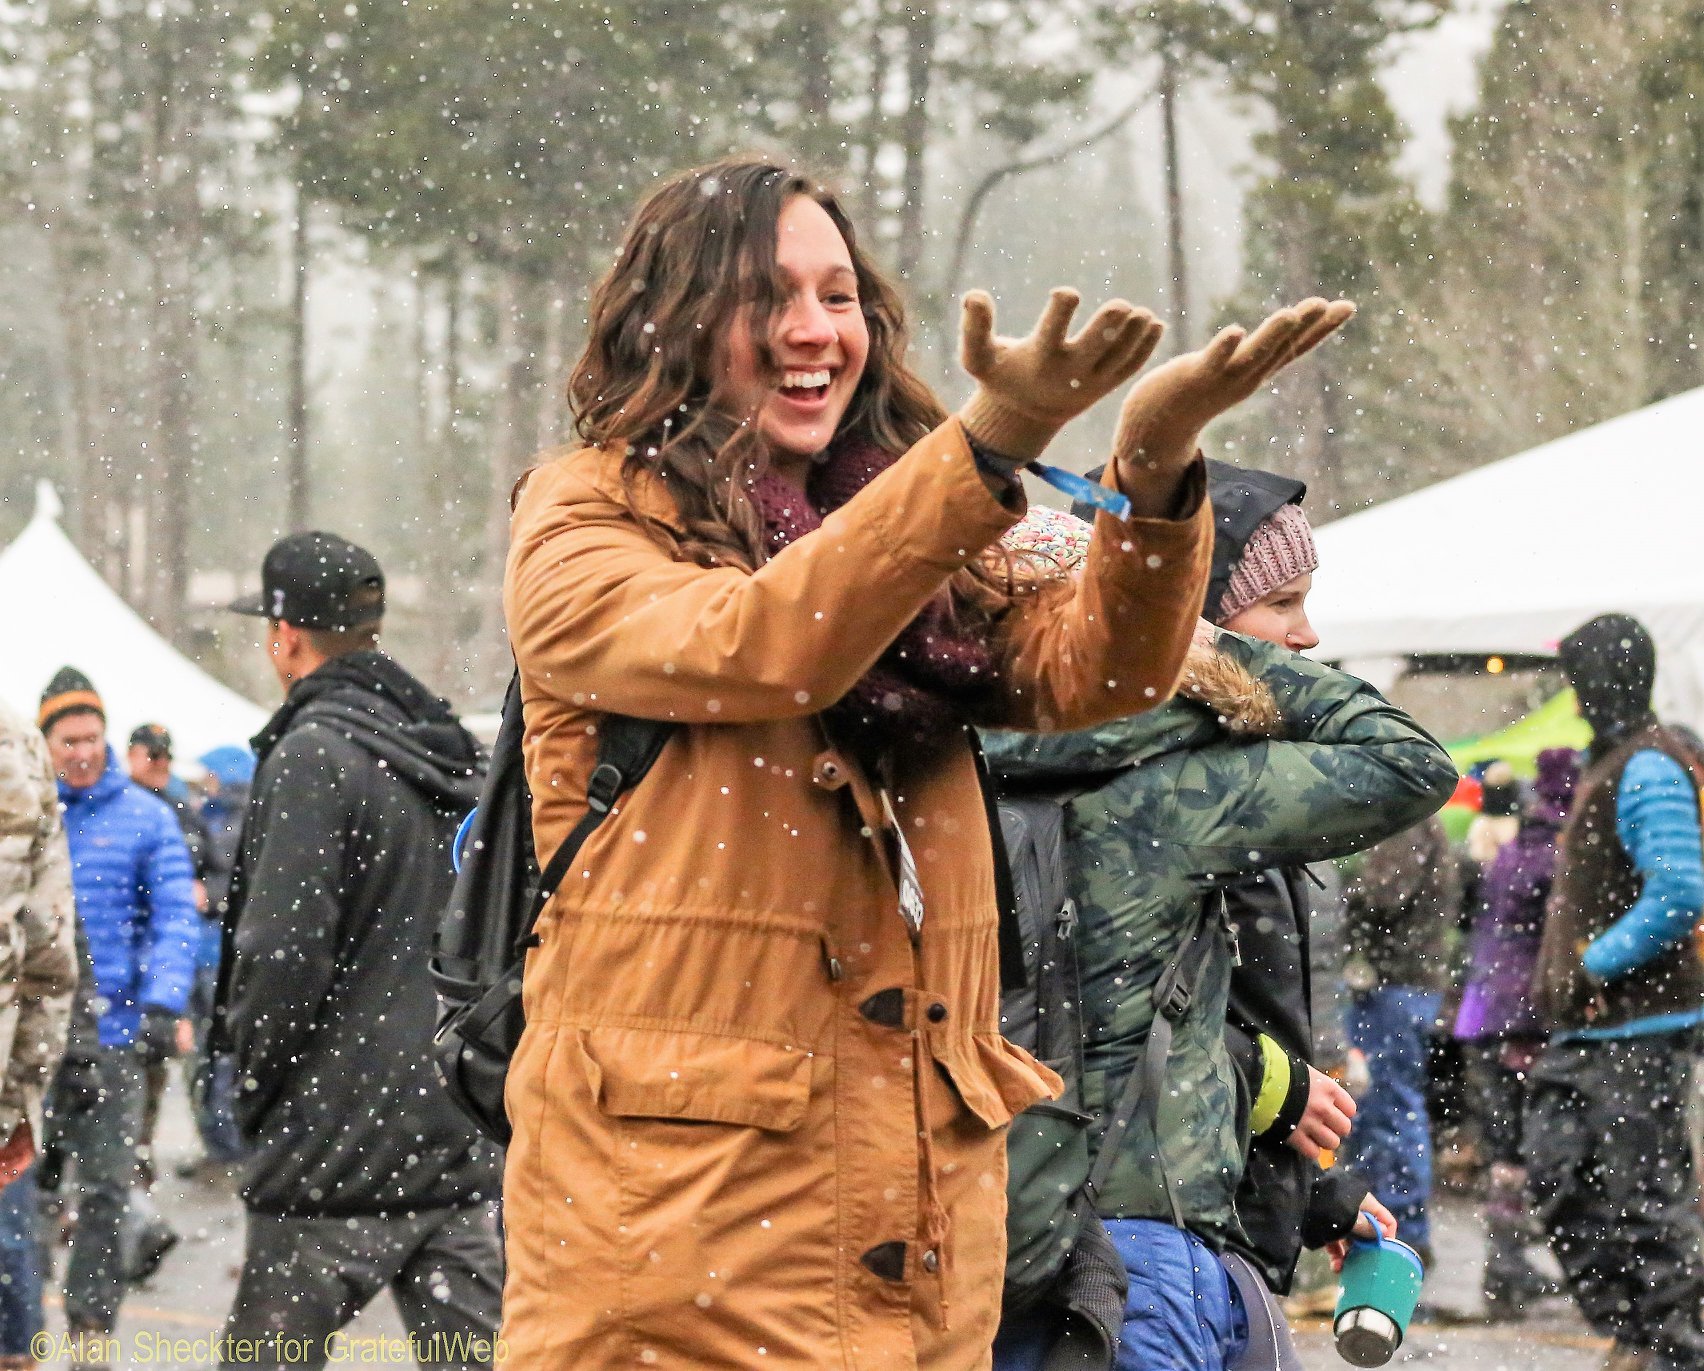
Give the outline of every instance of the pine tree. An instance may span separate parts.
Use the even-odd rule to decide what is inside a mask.
[[[1448,203],[1437,217],[1435,259],[1403,274],[1401,284],[1416,309],[1414,411],[1439,468],[1449,470],[1490,460],[1704,382],[1699,330],[1704,308],[1704,5],[1697,0],[1657,0],[1645,6],[1605,6],[1586,0],[1514,0],[1505,11],[1482,68],[1479,106],[1454,124],[1456,155]]]
[[[1171,1],[1154,9],[1155,18],[1192,59],[1221,69],[1233,92],[1260,105],[1271,121],[1254,144],[1271,171],[1252,188],[1244,204],[1245,286],[1229,313],[1250,325],[1271,308],[1313,295],[1354,298],[1361,311],[1341,337],[1282,373],[1264,402],[1247,407],[1228,428],[1232,459],[1276,467],[1311,483],[1310,507],[1322,521],[1366,491],[1366,477],[1393,467],[1402,432],[1391,420],[1405,384],[1401,341],[1407,328],[1400,299],[1388,291],[1379,265],[1424,252],[1424,223],[1412,190],[1395,169],[1403,132],[1377,76],[1393,41],[1441,18],[1449,0],[1345,0],[1326,6],[1295,0]]]
[[[233,436],[205,379],[209,354],[229,341],[242,294],[231,276],[208,265],[239,262],[257,247],[257,210],[238,183],[255,146],[242,99],[253,27],[232,11],[178,0],[46,0],[40,5],[6,14],[11,93],[6,118],[20,141],[3,172],[28,212],[13,229],[32,236],[62,328],[46,363],[57,376],[56,408],[73,531],[94,563],[166,634],[184,642],[186,594],[192,555],[209,525],[203,480],[218,463],[214,433]]]

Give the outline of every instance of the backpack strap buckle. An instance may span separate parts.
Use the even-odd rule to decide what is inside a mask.
[[[624,777],[620,768],[606,761],[595,767],[588,779],[586,799],[588,807],[600,815],[607,813],[623,788]]]

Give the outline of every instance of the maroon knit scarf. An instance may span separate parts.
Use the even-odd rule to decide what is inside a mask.
[[[974,703],[992,691],[996,678],[995,661],[986,641],[953,624],[948,594],[944,589],[904,628],[877,661],[827,713],[837,735],[868,757],[897,745],[936,745],[960,728]],[[825,515],[844,504],[898,458],[873,446],[848,444],[831,448],[827,457],[813,466],[806,493],[773,473],[766,473],[750,488],[750,498],[765,526],[768,550],[773,553],[822,526]]]

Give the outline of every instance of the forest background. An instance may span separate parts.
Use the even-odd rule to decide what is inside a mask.
[[[1335,0],[1330,5],[1277,0],[685,0],[359,0],[324,4],[266,0],[0,0],[0,544],[28,518],[37,478],[53,479],[80,550],[164,635],[257,700],[274,696],[251,626],[216,607],[255,581],[261,553],[281,531],[326,526],[373,547],[392,577],[388,647],[461,705],[491,705],[508,670],[497,599],[508,487],[536,451],[568,436],[561,386],[582,337],[584,303],[635,201],[659,174],[739,148],[787,152],[843,187],[867,241],[904,283],[917,328],[917,363],[951,403],[963,392],[952,354],[957,294],[975,284],[994,290],[1006,325],[1022,329],[1051,284],[1129,296],[1169,319],[1168,350],[1307,294],[1350,295],[1362,310],[1347,333],[1210,435],[1212,450],[1306,478],[1319,522],[1704,382],[1704,0]],[[1442,137],[1423,147],[1398,116],[1392,90],[1449,78],[1414,58],[1444,24],[1480,34]],[[1086,469],[1111,435],[1111,405],[1061,442],[1065,462]]]

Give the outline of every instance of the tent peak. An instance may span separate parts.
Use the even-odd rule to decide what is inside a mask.
[[[63,513],[63,504],[52,481],[46,478],[39,478],[35,485],[35,508],[31,522],[45,522],[57,524]]]

